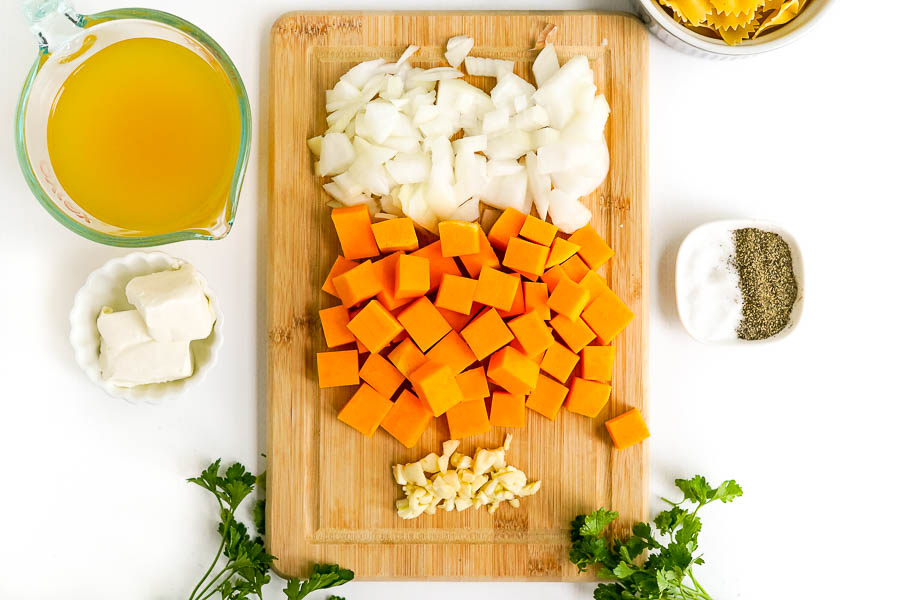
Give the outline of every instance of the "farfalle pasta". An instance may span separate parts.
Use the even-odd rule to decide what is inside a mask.
[[[721,39],[730,45],[736,45],[749,39],[755,39],[791,21],[801,12],[809,0],[658,0],[659,4],[668,10],[677,21],[691,30],[706,36]]]

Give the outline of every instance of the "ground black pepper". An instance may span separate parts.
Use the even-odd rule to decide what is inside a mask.
[[[788,326],[792,310],[798,294],[798,288],[793,269],[791,250],[783,238],[777,234],[754,228],[745,228],[733,231],[735,247],[732,265],[738,273],[740,290],[743,297],[742,319],[737,330],[738,338],[746,340],[760,340],[773,336]]]

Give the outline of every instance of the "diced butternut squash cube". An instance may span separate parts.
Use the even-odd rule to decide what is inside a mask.
[[[403,390],[381,423],[382,428],[407,448],[411,448],[416,445],[424,432],[434,417],[428,407],[417,397],[407,390]]]
[[[475,302],[507,311],[511,309],[520,281],[519,276],[501,272],[493,268],[485,267],[481,272],[478,279],[474,297]]]
[[[354,428],[368,437],[372,436],[392,407],[392,402],[367,384],[363,383],[341,410],[338,414],[338,420]]]
[[[436,307],[445,309],[467,315],[471,313],[472,309],[477,281],[474,279],[445,274],[438,290],[435,302]]]
[[[498,314],[505,319],[524,314],[525,310],[523,283],[520,281],[515,294],[512,305],[508,311],[498,309]]]
[[[410,254],[413,256],[419,256],[429,260],[430,268],[430,287],[429,292],[434,290],[439,286],[444,274],[461,275],[454,258],[445,258],[442,253],[441,241],[439,240]]]
[[[456,380],[462,393],[464,401],[487,398],[490,394],[489,388],[485,372],[483,367],[479,366],[461,373],[456,376]]]
[[[523,274],[532,276],[536,278],[543,274],[549,251],[548,247],[533,243],[518,237],[509,239],[507,248],[502,262],[503,266]]]
[[[459,374],[476,360],[475,356],[460,334],[451,330],[426,353],[426,357],[430,360],[438,363],[447,365],[455,375]]]
[[[331,280],[342,302],[348,308],[376,296],[381,289],[381,282],[370,259]]]
[[[555,420],[562,405],[569,391],[567,387],[540,373],[535,389],[528,397],[525,406],[537,412],[553,422]]]
[[[571,350],[576,353],[580,351],[597,337],[595,333],[587,325],[582,318],[571,320],[562,315],[556,315],[550,321],[550,325],[554,330]]]
[[[570,279],[562,279],[556,287],[548,300],[548,305],[550,309],[560,314],[573,321],[580,316],[590,299],[590,294],[587,288]]]
[[[591,270],[595,270],[608,261],[615,253],[599,235],[590,224],[589,224],[576,231],[569,237],[569,241],[579,245],[578,254],[588,266]]]
[[[525,354],[530,357],[540,354],[547,350],[554,340],[553,335],[550,329],[536,311],[532,311],[521,316],[511,320],[507,323]]]
[[[450,325],[438,311],[427,297],[422,297],[403,310],[397,317],[399,321],[422,351],[426,351],[448,333],[452,329]]]
[[[581,377],[585,379],[597,381],[608,382],[612,380],[613,369],[615,354],[615,346],[588,345],[582,350],[581,357]]]
[[[575,377],[572,381],[566,403],[566,408],[571,412],[594,418],[598,415],[608,402],[611,391],[611,386],[607,384]]]
[[[350,318],[348,309],[344,305],[340,305],[318,311],[320,320],[326,341],[326,345],[331,348],[355,342],[355,337],[347,328]]]
[[[379,256],[379,250],[372,229],[371,220],[367,205],[362,204],[353,206],[332,209],[331,217],[341,245],[343,257],[352,260]]]
[[[544,246],[551,246],[558,232],[558,227],[548,222],[528,214],[518,234],[520,237]]]
[[[426,362],[412,373],[409,378],[418,397],[424,401],[428,406],[434,416],[439,416],[443,414],[449,409],[462,401],[462,393],[449,367],[426,359]]]
[[[555,266],[543,272],[541,279],[547,286],[550,293],[552,293],[561,279],[570,279],[561,266]]]
[[[578,355],[559,343],[554,341],[546,351],[540,364],[540,369],[547,373],[561,382],[565,383],[568,379],[577,364],[579,359]]]
[[[473,316],[477,313],[479,305],[473,305],[471,311],[468,315],[460,313],[441,307],[436,307],[441,316],[448,322],[453,330],[459,332],[467,325]]]
[[[484,399],[479,399],[459,403],[447,410],[447,421],[451,439],[457,440],[476,435],[487,433],[491,428]]]
[[[410,374],[425,363],[426,359],[425,355],[410,338],[402,340],[388,355],[388,358],[398,370],[401,373],[408,378]]]
[[[405,376],[393,365],[386,359],[377,353],[371,353],[364,363],[359,372],[360,378],[385,397],[391,398],[405,380]]]
[[[593,300],[583,312],[582,317],[589,327],[593,330],[604,345],[608,345],[634,318],[634,314],[620,298],[611,290],[607,288],[599,290],[597,298]]]
[[[395,252],[372,264],[377,276],[381,282],[381,288],[376,297],[388,310],[393,311],[411,302],[414,298],[397,298],[395,294],[397,263],[403,254],[402,252]]]
[[[357,266],[359,263],[347,259],[339,255],[329,272],[321,289],[327,293],[334,296],[339,297],[338,293],[334,286],[333,281],[334,278],[344,273]]]
[[[439,222],[438,227],[443,257],[453,257],[479,253],[479,225],[475,223],[452,220]]]
[[[487,237],[492,246],[500,250],[505,251],[510,239],[516,237],[519,233],[526,219],[526,215],[515,209],[507,207],[493,225]]]
[[[404,329],[400,322],[377,300],[372,300],[349,321],[348,328],[361,343],[371,352],[376,353],[388,345]]]
[[[547,302],[549,297],[547,284],[542,282],[523,282],[525,312],[536,311],[541,318],[546,321],[552,317]]]
[[[561,264],[576,254],[579,248],[578,245],[560,237],[558,237],[553,240],[550,250],[545,268],[548,269]]]
[[[640,412],[636,409],[632,409],[604,423],[613,441],[615,447],[619,450],[623,450],[644,440],[650,437],[650,434],[646,424]]]
[[[539,365],[528,357],[510,346],[507,346],[491,355],[487,371],[488,378],[502,387],[507,391],[514,394],[528,394],[536,387],[539,373]]]
[[[515,427],[519,428],[525,426],[525,397],[522,395],[496,391],[492,396],[490,415],[490,425],[496,427]]]
[[[397,299],[415,298],[423,296],[430,290],[430,265],[427,259],[419,256],[405,255],[400,254],[396,262],[395,285],[394,294]]]
[[[604,289],[608,287],[606,279],[601,276],[595,271],[588,271],[579,283],[588,289],[591,301],[597,298],[601,294]]]
[[[495,309],[491,308],[475,318],[461,331],[461,335],[472,350],[477,360],[483,360],[487,357],[513,340],[514,336]]]
[[[347,350],[345,351],[325,352],[317,353],[318,384],[320,388],[324,388],[359,384],[359,354],[357,350]]]
[[[483,267],[500,268],[500,262],[484,231],[479,226],[479,251],[474,254],[462,255],[459,258],[470,277],[474,278],[478,278]]]
[[[404,217],[385,220],[371,225],[373,232],[380,253],[385,254],[401,251],[415,251],[419,246],[414,224],[411,218]]]
[[[560,265],[569,278],[576,282],[581,281],[587,273],[591,270],[585,262],[577,255],[575,255],[565,261]]]

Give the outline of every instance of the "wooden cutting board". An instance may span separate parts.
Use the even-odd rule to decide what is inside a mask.
[[[302,576],[313,562],[337,562],[364,579],[459,579],[572,580],[578,577],[567,559],[569,521],[575,516],[604,505],[620,512],[619,532],[648,516],[648,443],[621,452],[614,450],[602,423],[634,406],[646,413],[648,305],[647,110],[647,34],[637,19],[616,13],[495,13],[289,14],[277,20],[272,30],[269,79],[270,194],[268,204],[268,541],[280,574]],[[526,429],[516,430],[508,460],[544,485],[536,496],[524,499],[519,510],[504,505],[493,517],[484,510],[444,513],[404,522],[395,515],[394,502],[403,494],[390,475],[391,464],[416,460],[439,447],[449,435],[443,418],[434,424],[417,447],[407,450],[381,430],[369,439],[336,420],[336,414],[354,390],[347,388],[320,390],[316,382],[316,352],[326,350],[317,312],[337,302],[319,289],[339,250],[321,183],[315,176],[306,139],[325,131],[324,94],[351,65],[377,57],[395,60],[410,43],[422,46],[412,62],[422,67],[443,66],[442,51],[449,36],[471,34],[477,41],[472,55],[516,60],[516,73],[530,80],[535,41],[548,22],[558,27],[555,43],[561,61],[580,53],[590,58],[598,84],[613,109],[607,128],[612,165],[607,181],[587,202],[594,212],[594,225],[617,253],[603,274],[638,317],[616,341],[617,355],[611,402],[595,421],[563,411],[554,423],[530,411]],[[496,428],[490,434],[462,441],[461,452],[500,445],[506,432]],[[482,88],[493,84],[484,78],[466,78]]]

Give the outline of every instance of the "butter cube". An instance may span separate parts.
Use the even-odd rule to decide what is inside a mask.
[[[204,339],[210,335],[215,321],[215,315],[205,294],[197,278],[193,266],[186,264],[175,270],[164,271],[134,278],[127,285],[125,290],[127,299],[137,310],[144,321],[151,337],[160,342],[171,342]]]

